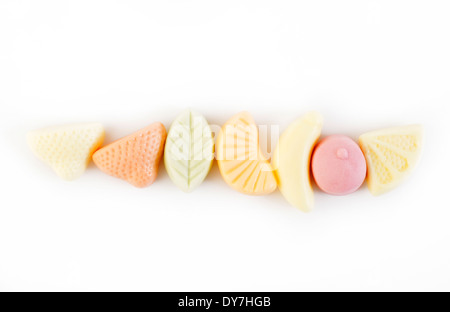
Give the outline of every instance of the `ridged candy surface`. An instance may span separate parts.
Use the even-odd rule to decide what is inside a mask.
[[[265,158],[260,149],[258,128],[250,114],[246,112],[242,112],[231,119],[223,126],[216,143],[217,155],[217,159],[220,171],[226,183],[236,190],[242,193],[252,195],[263,195],[271,193],[276,190],[277,184],[274,173],[269,161]]]
[[[367,133],[361,136],[359,140],[361,148],[365,155],[368,168],[368,187],[372,194],[379,195],[389,191],[399,186],[414,169],[418,163],[421,153],[423,142],[423,128],[419,125],[412,125],[410,126],[396,127]]]

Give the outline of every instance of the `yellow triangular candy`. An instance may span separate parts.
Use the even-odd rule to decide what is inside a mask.
[[[28,142],[30,147],[36,156],[44,162],[51,166],[56,173],[62,178],[66,180],[74,180],[84,173],[93,153],[102,145],[105,134],[104,127],[100,124],[94,123],[90,124],[73,125],[61,127],[55,127],[38,130],[28,133]]]

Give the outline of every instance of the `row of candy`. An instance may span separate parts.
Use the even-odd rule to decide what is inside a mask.
[[[171,180],[185,192],[189,192],[201,184],[209,173],[215,156],[222,176],[228,185],[239,192],[251,195],[265,195],[279,189],[289,203],[305,212],[312,211],[314,204],[314,196],[310,175],[322,191],[334,195],[345,195],[357,191],[367,179],[369,190],[377,196],[394,188],[402,182],[418,163],[422,147],[422,127],[416,125],[392,128],[363,134],[359,140],[359,145],[349,137],[341,135],[330,136],[317,143],[321,134],[323,119],[319,113],[311,112],[293,122],[282,134],[270,162],[260,148],[258,129],[251,115],[246,112],[239,113],[228,121],[219,132],[216,143],[210,126],[203,115],[187,110],[174,121],[168,133],[162,123],[156,123],[103,147],[105,132],[102,124],[87,124],[48,128],[30,132],[28,136],[29,145],[37,156],[52,167],[59,176],[67,180],[74,180],[83,173],[91,159],[103,172],[127,181],[138,188],[151,185],[157,177],[159,164],[163,154],[166,169]]]

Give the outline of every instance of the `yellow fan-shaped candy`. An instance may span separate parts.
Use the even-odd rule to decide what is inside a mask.
[[[423,128],[418,125],[407,126],[385,129],[364,134],[360,137],[359,142],[367,160],[368,170],[368,187],[372,194],[379,195],[389,191],[393,189],[403,182],[416,166],[419,160],[422,148],[423,140]]]
[[[258,130],[254,121],[250,114],[246,112],[242,112],[232,118],[223,126],[216,143],[218,165],[221,173],[225,181],[234,189],[242,193],[252,195],[262,195],[272,193],[277,187],[276,180],[271,166],[260,150]]]

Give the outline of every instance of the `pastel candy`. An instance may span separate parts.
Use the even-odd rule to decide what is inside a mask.
[[[233,117],[223,126],[216,143],[217,149],[217,159],[220,171],[226,183],[234,189],[242,193],[250,195],[263,195],[271,193],[276,190],[277,185],[273,170],[269,161],[265,158],[260,149],[258,130],[254,121],[250,114],[246,112],[241,112]]]
[[[420,159],[423,146],[423,128],[419,125],[406,126],[384,129],[367,133],[362,135],[359,140],[360,145],[366,157],[368,168],[368,174],[367,181],[370,192],[374,195],[379,195],[387,192],[397,187],[410,175],[417,165]]]
[[[133,134],[123,138],[108,145],[99,150],[93,155],[93,159],[98,168],[109,175],[125,180],[134,186],[141,188],[151,185],[157,177],[160,160],[163,153],[166,136],[166,131],[164,125],[160,123],[155,123]]]
[[[324,139],[317,145],[312,158],[312,172],[316,183],[320,189],[329,194],[334,195],[346,195],[354,192],[360,188],[366,177],[367,168],[364,156],[358,144],[349,137],[341,135],[333,135]]]
[[[173,123],[169,131],[165,148],[164,159],[166,169],[171,180],[181,189],[186,192],[190,192],[202,183],[210,171],[214,157],[214,139],[209,125],[205,118],[201,115],[191,111],[186,111],[177,118]]]
[[[103,125],[96,123],[72,125],[58,127],[53,127],[29,132],[27,136],[28,144],[36,156],[53,168],[57,175],[63,179],[68,181],[76,179],[84,173],[93,153],[102,145],[105,135]]]
[[[311,155],[315,144],[320,136],[323,123],[323,119],[322,115],[316,112],[310,112],[295,121],[282,133],[275,151],[273,159],[273,166],[275,170],[279,188],[284,197],[290,204],[304,212],[309,212],[313,210],[314,206],[314,194],[310,179],[310,165]]]

